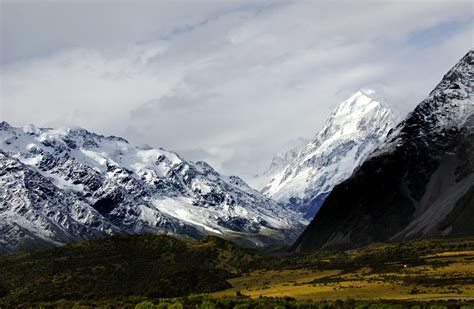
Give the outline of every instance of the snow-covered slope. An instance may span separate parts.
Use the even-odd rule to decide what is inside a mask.
[[[299,138],[291,142],[291,146],[289,146],[286,150],[276,154],[272,159],[271,163],[268,167],[263,173],[246,178],[247,183],[252,187],[261,190],[274,178],[286,168],[298,155],[301,150],[303,150],[309,141],[302,138]]]
[[[259,245],[275,242],[288,242],[297,237],[303,226],[295,213],[285,208],[251,188],[237,176],[226,177],[221,175],[205,162],[189,162],[166,150],[132,146],[123,138],[111,136],[107,137],[78,128],[38,128],[30,125],[18,129],[2,121],[0,128],[1,151],[0,156],[0,198],[0,251],[7,251],[23,246],[46,244],[58,244],[112,234],[157,232],[197,238],[205,234],[215,234],[249,244]]]
[[[350,176],[353,171],[366,157],[372,151],[382,142],[389,131],[396,123],[396,119],[391,111],[384,105],[370,97],[374,93],[371,89],[367,91],[359,91],[338,106],[333,112],[318,135],[280,172],[262,189],[263,193],[281,203],[288,205],[308,218],[312,218],[317,212],[320,206],[333,187]]]

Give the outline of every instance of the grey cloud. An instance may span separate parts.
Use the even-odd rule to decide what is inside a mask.
[[[64,49],[80,47],[91,48],[120,48],[132,44],[152,41],[158,38],[162,39],[171,38],[193,29],[221,15],[238,10],[245,10],[248,6],[249,0],[229,1],[158,1],[140,0],[136,1],[116,0],[89,1],[71,0],[65,1],[45,0],[41,1],[25,0],[4,0],[0,2],[1,7],[2,63],[6,63],[30,57],[45,56]]]
[[[185,1],[171,2],[76,2],[61,15],[57,13],[66,7],[55,2],[43,2],[38,6],[25,1],[19,5],[3,1],[2,6],[2,59],[5,63],[1,70],[2,117],[17,125],[32,123],[39,125],[77,125],[106,134],[122,135],[133,142],[158,146],[177,151],[192,160],[206,160],[225,173],[247,175],[265,170],[274,154],[282,150],[297,137],[312,138],[334,107],[360,88],[376,88],[379,96],[403,114],[415,106],[435,85],[441,77],[472,45],[472,4],[468,1],[403,2],[399,1],[356,1],[240,2]],[[423,36],[413,34],[431,30],[439,31],[439,39],[422,44]],[[458,21],[460,26],[449,32],[443,32],[443,25]]]

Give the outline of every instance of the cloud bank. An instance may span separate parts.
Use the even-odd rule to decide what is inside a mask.
[[[360,88],[376,89],[378,96],[402,114],[413,108],[436,84],[447,70],[473,46],[473,4],[469,1],[300,1],[249,2],[235,1],[119,2],[105,0],[101,2],[74,1],[56,2],[2,1],[1,53],[1,118],[16,125],[33,123],[39,126],[79,126],[104,134],[120,135],[139,145],[143,143],[176,151],[191,160],[205,160],[222,172],[246,177],[264,170],[274,154],[298,139],[313,137],[334,107]]]

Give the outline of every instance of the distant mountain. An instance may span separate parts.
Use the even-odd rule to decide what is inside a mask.
[[[226,177],[221,175],[205,162],[188,162],[172,152],[148,147],[134,147],[123,138],[111,136],[107,137],[78,128],[65,128],[53,129],[30,126],[16,128],[3,121],[0,125],[1,148],[0,153],[0,251],[10,251],[15,249],[65,243],[115,234],[160,233],[196,238],[209,234],[217,235],[249,245],[260,245],[277,242],[292,242],[303,229],[298,215],[252,189],[237,176]]]
[[[387,140],[359,167],[349,179],[335,187],[314,219],[292,248],[297,251],[305,251],[332,246],[358,246],[374,242],[447,236],[474,236],[474,225],[472,221],[474,214],[474,110],[473,75],[474,51],[471,50],[447,73],[433,91],[389,135]]]
[[[287,162],[285,167],[279,169],[279,171],[261,191],[265,195],[274,199],[279,202],[289,206],[296,211],[303,214],[307,218],[312,218],[318,211],[324,200],[335,185],[348,178],[356,167],[383,141],[387,133],[396,123],[396,118],[389,108],[383,104],[371,98],[373,91],[359,91],[338,106],[332,113],[323,128],[309,144],[300,151],[293,154],[291,161]]]
[[[275,177],[285,169],[297,156],[300,151],[307,145],[308,141],[302,138],[299,138],[291,142],[291,146],[286,149],[286,150],[279,153],[274,156],[269,166],[263,173],[246,178],[248,183],[254,188],[261,190]]]

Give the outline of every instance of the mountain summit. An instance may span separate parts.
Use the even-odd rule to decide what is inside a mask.
[[[396,119],[390,109],[383,104],[371,98],[374,93],[373,89],[357,92],[348,99],[340,104],[332,113],[323,128],[309,144],[295,156],[295,158],[262,189],[263,193],[281,203],[288,205],[293,209],[308,218],[312,218],[318,211],[325,198],[335,185],[348,178],[356,167],[382,142],[389,131],[396,123]]]
[[[349,179],[335,187],[326,200],[317,215],[293,247],[296,251],[304,251],[331,246],[359,246],[374,242],[447,236],[459,236],[474,235],[474,226],[471,221],[474,214],[474,93],[473,88],[474,74],[472,68],[474,61],[474,51],[471,50],[447,73],[433,91],[389,134],[387,139],[354,173]]]
[[[170,234],[184,237],[199,238],[204,235],[211,234],[235,240],[246,245],[261,245],[276,242],[289,242],[295,239],[304,227],[299,221],[299,216],[252,189],[238,177],[221,175],[205,162],[188,162],[173,152],[149,147],[135,147],[122,138],[113,136],[106,137],[80,128],[38,128],[32,125],[16,129],[3,121],[0,125],[0,138],[2,145],[0,152],[0,251],[11,251],[17,249],[64,243],[117,234],[152,233]]]

